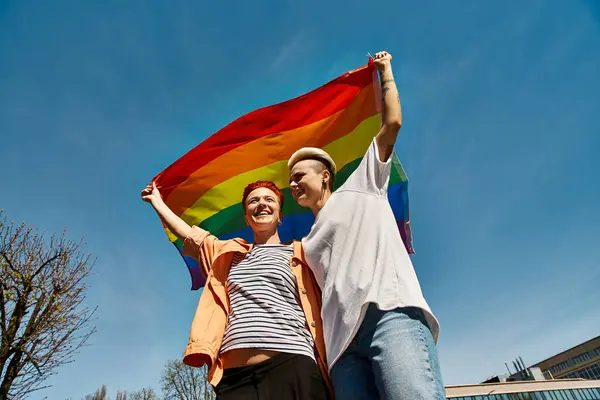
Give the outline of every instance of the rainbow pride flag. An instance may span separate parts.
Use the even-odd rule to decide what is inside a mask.
[[[375,67],[371,59],[368,65],[345,74],[317,89],[286,102],[259,109],[243,116],[218,131],[156,176],[154,180],[168,206],[188,224],[198,226],[223,239],[238,237],[253,241],[252,231],[245,224],[241,202],[243,187],[257,180],[270,180],[283,190],[284,197],[284,218],[279,230],[282,240],[300,239],[308,233],[315,219],[310,210],[299,207],[290,193],[287,160],[297,149],[307,146],[322,148],[332,156],[338,168],[335,183],[338,188],[357,167],[381,125],[380,87]],[[407,177],[399,161],[394,154],[392,173],[389,184],[388,197],[407,251],[413,254],[408,208]],[[184,257],[192,278],[192,290],[201,288],[206,283],[197,263],[193,258]],[[181,253],[183,243],[167,230],[167,236]]]

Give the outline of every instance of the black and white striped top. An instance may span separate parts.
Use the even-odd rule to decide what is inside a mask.
[[[236,254],[227,280],[227,289],[229,294],[230,310],[229,317],[220,352],[243,348],[250,348],[306,355],[314,359],[314,342],[306,323],[306,319],[299,300],[296,280],[290,268],[290,261],[293,254],[293,247],[286,245],[257,245],[247,255]]]

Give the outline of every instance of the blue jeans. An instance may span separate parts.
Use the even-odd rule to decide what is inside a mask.
[[[331,376],[336,398],[343,400],[367,400],[371,399],[394,400],[446,400],[445,392],[435,345],[432,334],[426,323],[421,309],[410,307],[386,311],[379,310],[375,304],[370,304],[363,321],[350,345],[331,369]]]

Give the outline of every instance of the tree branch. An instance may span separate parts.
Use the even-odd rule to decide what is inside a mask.
[[[4,345],[7,339],[6,334],[7,329],[6,312],[6,302],[4,294],[5,287],[3,279],[0,283],[0,327],[2,335],[2,345]]]
[[[31,354],[28,350],[24,348],[22,348],[18,349],[24,353],[35,368],[38,371],[39,375],[43,375],[43,373],[37,362],[35,360]]]
[[[60,256],[60,253],[57,253],[52,257],[45,261],[32,275],[32,279],[36,277],[45,267],[55,260]]]
[[[8,224],[0,210],[0,327],[2,331],[0,346],[0,399],[11,398],[24,398],[34,391],[44,387],[43,381],[55,373],[58,366],[72,361],[73,357],[96,330],[90,322],[97,308],[89,309],[83,306],[87,288],[85,280],[89,275],[93,265],[89,263],[89,258],[80,251],[81,244],[67,240],[64,233],[61,237],[53,236],[47,241],[38,232],[23,224],[16,226],[12,223]]]

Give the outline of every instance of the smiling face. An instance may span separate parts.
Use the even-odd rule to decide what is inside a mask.
[[[277,194],[271,190],[265,187],[258,187],[250,192],[246,198],[244,206],[245,212],[245,220],[254,232],[264,232],[270,230],[276,230],[279,222],[282,218],[281,207]]]
[[[323,181],[328,189],[331,175],[329,171],[321,161],[309,159],[296,162],[290,171],[290,187],[293,196],[300,206],[308,208],[312,208],[323,196]]]

